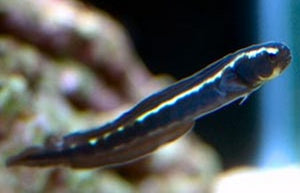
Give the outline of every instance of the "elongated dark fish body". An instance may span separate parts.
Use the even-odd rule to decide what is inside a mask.
[[[265,82],[279,75],[291,62],[291,54],[289,49],[285,45],[275,42],[255,45],[236,51],[211,64],[202,70],[172,85],[161,91],[154,94],[143,100],[131,109],[115,120],[97,128],[84,132],[78,132],[67,135],[60,141],[50,147],[30,147],[16,156],[9,158],[7,162],[8,166],[22,165],[27,166],[51,166],[60,165],[69,166],[75,168],[87,168],[121,164],[139,158],[153,151],[162,145],[166,143],[174,140],[181,136],[192,128],[196,119],[220,108],[240,98],[246,97],[261,86]]]

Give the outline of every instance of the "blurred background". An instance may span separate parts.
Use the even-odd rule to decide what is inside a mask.
[[[214,182],[233,169],[243,167],[274,169],[296,166],[296,175],[292,175],[294,179],[299,179],[300,112],[299,61],[300,2],[296,0],[275,0],[179,1],[164,0],[157,2],[150,1],[84,0],[79,1],[49,0],[0,0],[0,63],[2,70],[0,74],[0,115],[1,165],[0,192],[78,192],[86,191],[99,192],[212,192]],[[60,136],[70,132],[90,128],[113,119],[144,97],[180,79],[190,75],[229,53],[250,45],[268,41],[282,41],[291,48],[293,56],[292,65],[278,78],[266,84],[240,105],[239,101],[200,119],[192,132],[196,137],[189,135],[143,160],[121,167],[96,170],[76,171],[64,168],[5,168],[4,162],[6,158],[33,144],[42,145],[48,136],[56,135]],[[246,186],[255,187],[257,183],[246,180]],[[214,191],[220,193],[227,188],[221,188]],[[300,188],[289,185],[294,190]],[[273,181],[264,184],[277,184]],[[278,184],[282,183],[281,177]]]

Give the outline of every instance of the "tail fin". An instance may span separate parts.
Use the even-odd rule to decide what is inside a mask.
[[[14,166],[22,165],[29,166],[46,166],[63,165],[67,165],[68,160],[66,158],[65,152],[64,154],[63,151],[47,149],[43,147],[29,147],[18,155],[10,157],[6,162],[7,167]]]

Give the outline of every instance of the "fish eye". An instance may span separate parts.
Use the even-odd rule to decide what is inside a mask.
[[[277,54],[273,53],[268,53],[268,57],[269,61],[274,62],[277,60],[278,56]]]

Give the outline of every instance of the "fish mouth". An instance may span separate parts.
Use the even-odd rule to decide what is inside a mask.
[[[280,50],[280,55],[279,57],[280,59],[278,63],[278,67],[282,70],[279,72],[281,72],[287,68],[287,66],[291,63],[292,59],[291,53],[290,49],[286,46],[285,45],[281,45],[280,48],[281,52]]]

